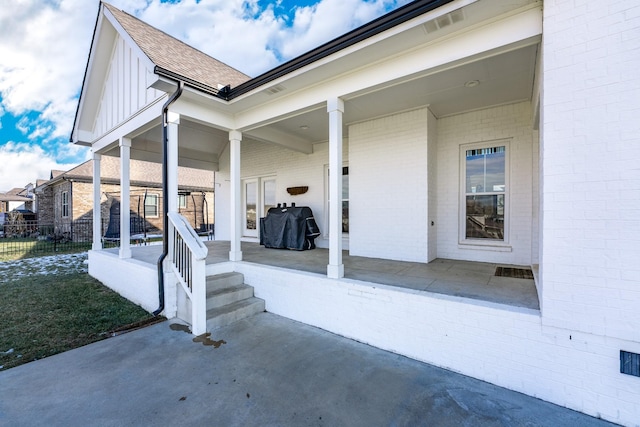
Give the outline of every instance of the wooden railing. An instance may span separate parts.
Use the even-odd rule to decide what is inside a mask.
[[[172,268],[191,303],[191,327],[193,335],[200,335],[206,332],[206,268],[205,261],[208,250],[188,221],[181,215],[171,211],[168,215],[169,219],[169,232]]]

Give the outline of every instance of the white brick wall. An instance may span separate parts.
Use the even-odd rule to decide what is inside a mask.
[[[533,205],[534,170],[537,166],[537,144],[533,143],[532,115],[530,103],[524,102],[436,120],[427,108],[403,113],[356,124],[349,127],[349,141],[345,143],[344,158],[350,169],[350,229],[348,247],[352,255],[422,262],[426,262],[436,257],[530,265],[532,261],[532,251],[535,226],[533,212],[537,207]],[[458,230],[460,203],[459,174],[460,144],[487,141],[510,138],[510,203],[509,210],[510,252],[504,252],[482,249],[463,249],[458,243]],[[311,207],[322,232],[326,232],[326,211],[325,167],[328,162],[328,144],[315,144],[313,154],[306,155],[269,144],[243,140],[241,176],[247,178],[274,175],[276,179],[278,201]],[[221,157],[221,170],[216,176],[216,235],[218,239],[228,239],[228,215],[229,167],[227,150]],[[309,185],[309,191],[304,195],[293,197],[285,193],[288,186]],[[326,246],[324,239],[318,239],[319,246]]]
[[[257,297],[265,299],[267,311],[299,321],[394,352],[468,375],[598,417],[626,425],[638,425],[640,414],[638,378],[619,374],[619,348],[640,352],[640,343],[551,328],[543,328],[539,311],[492,303],[350,280],[333,280],[320,275],[240,262],[226,264],[245,275],[245,282],[253,286]]]
[[[117,252],[107,251],[89,251],[88,255],[89,261],[89,274],[119,294],[150,312],[156,310],[159,306],[157,269],[154,264],[144,262],[132,258],[128,259],[120,259]],[[170,319],[176,316],[177,304],[176,298],[177,294],[177,283],[173,273],[165,274],[165,308],[163,315]],[[164,271],[171,271],[166,267]]]
[[[356,124],[349,127],[350,185],[350,223],[349,246],[351,255],[420,262],[428,262],[427,221],[427,197],[428,175],[427,128],[429,111],[426,108]]]
[[[443,258],[528,265],[532,263],[531,250],[532,246],[533,178],[533,168],[537,167],[537,155],[534,151],[531,105],[528,101],[438,119],[437,166],[438,257]],[[512,251],[500,252],[487,248],[467,247],[459,244],[460,198],[460,144],[509,139],[510,178],[508,191],[509,245]]]
[[[640,341],[640,82],[637,75],[640,68],[640,2],[630,1],[546,1],[544,9],[544,72],[542,106],[543,214],[544,222],[542,248],[543,311],[545,324],[627,340],[637,345]]]

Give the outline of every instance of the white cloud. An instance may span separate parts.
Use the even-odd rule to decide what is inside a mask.
[[[15,115],[19,115],[29,111],[38,111],[48,108],[65,111],[75,110],[76,99],[87,60],[89,46],[97,12],[97,2],[82,0],[62,0],[54,2],[37,0],[3,2],[0,12],[0,90],[4,107],[9,112]],[[72,116],[51,114],[44,119],[51,120],[56,134],[69,134],[73,120]]]
[[[183,0],[176,3],[163,3],[158,0],[109,0],[112,4],[244,72],[254,76],[371,20],[390,9],[409,0],[322,0],[314,6],[294,8],[293,18],[275,15],[273,7],[279,4],[277,0],[265,8],[256,0]],[[77,96],[81,86],[98,9],[98,1],[76,0],[21,0],[1,2],[0,13],[0,108],[18,117],[31,111],[41,112],[39,116],[22,123],[25,135],[33,141],[48,141],[69,137],[77,104]]]
[[[290,22],[286,16],[277,16],[274,11],[277,1],[261,10],[256,0],[200,0],[184,0],[176,4],[162,3],[158,0],[138,1],[134,6],[127,0],[117,0],[112,3],[148,23],[220,60],[252,76],[260,74],[287,60],[291,59],[381,15],[391,8],[409,2],[409,0],[322,0],[312,6],[294,8],[293,18]]]
[[[67,163],[56,160],[53,153],[48,153],[40,146],[23,143],[18,143],[10,142],[0,147],[0,163],[2,166],[2,174],[0,174],[0,191],[5,191],[17,187],[22,187],[29,183],[35,183],[36,179],[48,179],[52,169],[63,170],[67,170],[77,165],[80,162],[71,162]],[[61,158],[78,156],[83,157],[82,150],[86,151],[86,148],[71,146],[71,144],[66,144],[65,146],[61,146],[56,154]],[[84,160],[88,154],[84,154]]]

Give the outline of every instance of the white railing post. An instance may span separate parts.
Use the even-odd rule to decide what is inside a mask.
[[[208,249],[200,239],[187,220],[181,215],[175,212],[169,212],[168,216],[169,222],[169,237],[171,245],[170,261],[173,271],[191,303],[192,313],[191,328],[193,335],[200,335],[206,332],[206,257],[208,253]]]
[[[193,274],[192,278],[193,282],[192,287],[192,296],[191,300],[192,304],[192,333],[195,335],[200,335],[206,333],[206,264],[205,259],[203,259],[193,261]]]

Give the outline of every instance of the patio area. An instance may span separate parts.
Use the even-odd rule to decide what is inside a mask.
[[[442,259],[437,259],[428,264],[352,256],[343,251],[345,278],[371,283],[411,289],[424,292],[455,296],[536,310],[539,310],[539,301],[534,280],[496,276],[496,267],[530,268],[527,266],[520,266]],[[264,248],[257,243],[242,241],[243,261],[258,264],[325,275],[329,257],[328,249],[317,248],[309,251],[295,251]],[[209,251],[206,260],[207,264],[227,262],[230,245],[229,241],[205,241]],[[132,258],[155,265],[161,251],[161,246],[152,245],[132,247]]]

